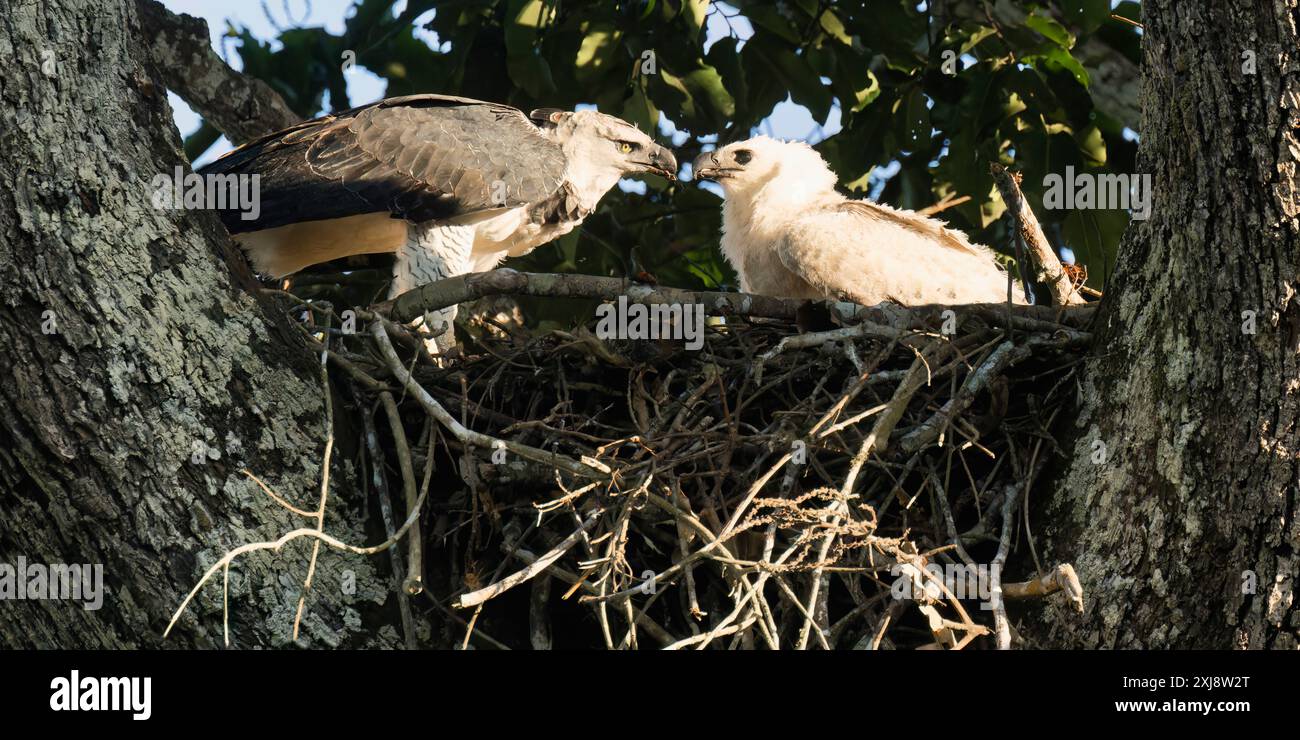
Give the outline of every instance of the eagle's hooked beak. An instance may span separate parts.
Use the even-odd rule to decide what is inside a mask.
[[[665,147],[656,144],[649,152],[648,160],[642,164],[648,172],[662,176],[671,181],[676,179],[678,164],[672,152]]]

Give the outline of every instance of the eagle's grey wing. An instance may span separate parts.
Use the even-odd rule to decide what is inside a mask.
[[[989,250],[974,244],[930,218],[861,201],[848,201],[807,214],[788,225],[775,249],[783,264],[826,296],[872,305],[888,299],[903,304],[994,302],[1006,300],[1006,276],[995,263]]]
[[[415,95],[386,100],[310,121],[246,144],[203,168],[202,174],[260,174],[260,212],[255,220],[243,220],[236,211],[221,214],[232,233],[255,231],[288,224],[385,211],[414,222],[446,219],[494,209],[511,208],[542,200],[554,193],[562,182],[566,162],[562,150],[517,108],[462,98],[433,95]]]

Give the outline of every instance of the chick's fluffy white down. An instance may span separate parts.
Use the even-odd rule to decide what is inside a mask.
[[[718,154],[725,159],[729,150],[746,149],[753,157],[732,176],[720,179],[725,192],[722,250],[740,276],[742,291],[799,298],[832,298],[873,305],[887,300],[906,305],[1006,301],[1008,279],[988,248],[971,243],[964,235],[931,218],[868,201],[847,199],[834,189],[836,178],[818,154],[805,144],[760,137],[728,146]],[[1026,302],[1018,284],[1013,291],[1013,301]]]

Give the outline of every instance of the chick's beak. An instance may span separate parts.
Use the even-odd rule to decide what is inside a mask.
[[[692,163],[692,168],[695,178],[699,179],[710,180],[716,179],[721,175],[723,171],[720,167],[715,152],[706,152],[699,155]]]

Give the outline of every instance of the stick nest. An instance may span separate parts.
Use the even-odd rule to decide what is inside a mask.
[[[459,357],[440,366],[421,353],[413,331],[373,314],[372,331],[330,339],[331,376],[351,389],[361,413],[375,413],[385,392],[395,399],[400,423],[392,432],[366,418],[373,469],[390,536],[412,501],[414,471],[428,468],[421,524],[410,529],[421,545],[415,557],[393,558],[408,633],[414,608],[436,626],[433,644],[476,647],[949,648],[1002,645],[1011,638],[1005,599],[1049,596],[1055,608],[1081,598],[1070,566],[1039,562],[1030,525],[1033,481],[1056,454],[1052,426],[1075,390],[1071,378],[1090,336],[1083,329],[1092,308],[974,306],[879,310],[855,324],[802,333],[793,320],[736,316],[709,323],[704,349],[691,351],[671,340],[601,340],[587,327],[532,333],[480,315]],[[996,567],[993,593],[974,575],[990,564]]]

